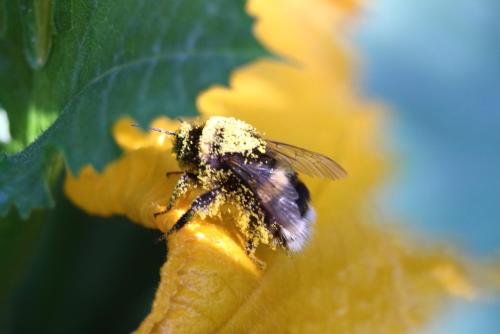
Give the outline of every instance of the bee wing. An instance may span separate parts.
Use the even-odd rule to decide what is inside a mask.
[[[231,156],[225,160],[233,172],[241,178],[252,190],[257,195],[265,209],[281,226],[285,227],[294,234],[299,226],[303,223],[299,208],[296,202],[298,198],[298,193],[285,175],[278,175],[275,173],[286,173],[286,169],[274,169],[267,165],[256,162],[247,163],[240,156]]]
[[[332,159],[321,154],[288,144],[283,143],[270,140],[266,140],[267,146],[267,154],[291,166],[294,170],[312,176],[328,178],[336,180],[347,176],[345,169]]]

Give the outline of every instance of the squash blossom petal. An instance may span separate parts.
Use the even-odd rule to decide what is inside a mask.
[[[215,218],[196,218],[168,239],[168,259],[161,270],[161,281],[150,313],[139,327],[136,333],[206,333],[213,332],[236,333],[403,333],[413,330],[430,318],[438,302],[448,295],[473,298],[475,293],[456,261],[442,252],[413,247],[411,241],[372,223],[378,216],[368,209],[370,197],[388,169],[390,161],[379,148],[381,128],[387,116],[381,106],[361,100],[354,89],[354,69],[350,55],[341,36],[356,8],[357,1],[299,0],[251,0],[248,9],[258,20],[255,30],[258,37],[270,50],[285,57],[289,61],[259,60],[234,72],[231,77],[231,88],[213,87],[198,97],[198,108],[203,116],[219,115],[236,117],[250,123],[270,138],[307,148],[333,157],[349,171],[348,179],[335,182],[306,178],[318,216],[311,239],[303,252],[293,256],[261,246],[256,255],[268,265],[261,271],[245,253],[235,227],[235,217],[228,213]],[[166,231],[187,208],[193,196],[182,198],[170,213],[155,220],[152,215],[165,207],[176,180],[164,177],[166,172],[178,170],[169,138],[159,133],[146,133],[129,125],[131,120],[123,119],[113,129],[114,137],[125,153],[121,158],[111,163],[100,174],[88,165],[76,177],[68,173],[65,185],[66,194],[78,205],[89,213],[105,216],[121,214],[142,225]],[[175,129],[179,124],[165,117],[154,120],[151,126]]]

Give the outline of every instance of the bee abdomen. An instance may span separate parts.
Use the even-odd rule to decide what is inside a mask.
[[[299,180],[297,176],[295,174],[294,177],[292,177],[291,181],[298,195],[296,202],[300,212],[301,216],[304,217],[306,216],[308,210],[311,209],[310,204],[310,195],[309,191],[303,182]]]
[[[279,238],[287,249],[293,252],[298,252],[303,248],[310,235],[311,225],[314,221],[316,217],[314,209],[310,204],[310,195],[309,191],[303,182],[299,180],[296,174],[295,174],[290,177],[290,182],[294,188],[297,194],[295,201],[299,215],[296,215],[294,219],[286,224],[281,224],[279,231]]]
[[[273,158],[265,155],[261,156],[256,160],[246,159],[240,154],[234,154],[225,156],[224,162],[230,166],[231,170],[251,191],[258,201],[265,215],[264,223],[276,242],[292,252],[297,252],[301,250],[308,239],[315,216],[314,211],[310,205],[310,195],[308,189],[289,166],[281,164]]]

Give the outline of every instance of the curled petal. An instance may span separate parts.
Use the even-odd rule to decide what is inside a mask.
[[[223,228],[203,222],[193,222],[170,239],[168,244],[169,248],[168,260],[161,270],[161,282],[158,288],[151,312],[146,318],[138,329],[136,333],[211,333],[223,328],[226,324],[246,301],[248,297],[259,284],[261,273],[250,259],[246,255],[240,244],[231,238]]]
[[[463,272],[453,259],[440,253],[423,252],[397,236],[365,223],[359,209],[361,198],[359,187],[366,188],[370,178],[364,178],[346,186],[345,193],[337,193],[335,187],[317,187],[315,205],[319,213],[319,220],[315,225],[312,239],[302,253],[292,256],[265,248],[259,249],[257,256],[267,264],[263,271],[246,254],[234,226],[234,217],[229,216],[204,220],[198,217],[168,239],[168,259],[161,271],[161,281],[150,313],[138,329],[138,333],[154,333],[261,332],[354,332],[377,328],[381,332],[401,333],[416,327],[431,315],[438,301],[448,294],[469,298],[474,295],[474,290],[464,277]],[[73,201],[89,212],[102,215],[122,214],[139,223],[166,231],[189,206],[189,198],[181,199],[175,209],[155,220],[152,214],[162,209],[175,181],[165,178],[165,171],[175,166],[173,158],[162,146],[158,147],[155,140],[137,149],[126,151],[123,157],[108,165],[102,173],[97,173],[90,168],[84,169],[77,178],[69,175],[66,182],[66,191]],[[150,135],[143,134],[139,141]]]

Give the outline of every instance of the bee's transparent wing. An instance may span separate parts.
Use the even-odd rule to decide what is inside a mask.
[[[347,172],[336,162],[330,158],[321,154],[291,145],[270,140],[266,140],[267,146],[267,154],[268,154],[278,160],[286,163],[291,166],[294,170],[311,176],[328,178],[336,180],[347,176]]]
[[[281,225],[286,227],[291,231],[295,231],[294,227],[300,224],[302,218],[297,203],[298,195],[295,189],[288,179],[278,183],[271,178],[277,171],[267,165],[254,162],[251,163],[245,162],[243,157],[235,156],[226,157],[225,161],[234,173],[240,177],[252,190],[260,199],[264,207]]]

